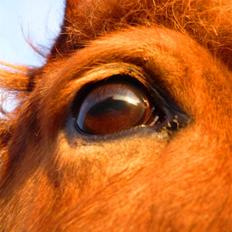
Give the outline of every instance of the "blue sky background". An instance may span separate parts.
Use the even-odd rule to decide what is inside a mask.
[[[30,66],[40,66],[45,62],[44,58],[34,51],[30,45],[31,44],[37,49],[44,52],[46,47],[48,51],[60,31],[60,26],[63,21],[65,0],[0,0],[0,63],[5,62],[11,64]],[[4,110],[9,112],[17,106],[18,102],[15,93],[10,93],[0,88],[0,103]],[[0,112],[0,117],[5,117],[1,114]]]
[[[39,55],[30,47],[30,43],[40,50],[44,51],[44,48],[50,48],[51,45],[58,33],[63,20],[65,0],[0,0],[0,61],[4,61],[10,63],[22,65],[38,66],[43,65],[44,59]]]

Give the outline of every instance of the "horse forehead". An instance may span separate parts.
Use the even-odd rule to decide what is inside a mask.
[[[179,0],[175,1],[163,0],[159,1],[149,0],[98,0],[82,0],[78,1],[72,0],[67,0],[63,30],[56,43],[51,53],[53,57],[58,55],[57,50],[61,53],[63,52],[67,53],[85,46],[87,42],[107,33],[130,26],[144,25],[149,26],[152,24],[156,24],[188,34],[200,44],[209,50],[226,64],[231,70],[232,64],[231,58],[232,44],[230,39],[232,36],[232,21],[231,0],[211,0],[207,1],[203,0],[193,1]]]

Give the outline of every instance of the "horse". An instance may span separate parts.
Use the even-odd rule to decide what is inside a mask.
[[[227,232],[232,231],[232,151],[232,122],[232,93],[232,0],[67,0],[64,21],[60,34],[51,50],[43,67],[34,69],[14,67],[17,70],[0,70],[1,88],[16,92],[20,103],[13,112],[5,113],[0,122],[0,232],[77,231],[183,231],[196,231]]]

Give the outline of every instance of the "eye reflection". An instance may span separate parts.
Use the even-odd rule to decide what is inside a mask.
[[[135,127],[149,127],[158,132],[165,130],[169,134],[183,127],[188,123],[189,119],[187,115],[179,109],[180,108],[166,96],[165,98],[159,94],[157,90],[151,87],[146,87],[140,82],[133,77],[121,75],[117,75],[105,80],[94,83],[90,83],[79,91],[72,106],[72,115],[74,119],[74,126],[79,133],[87,136],[92,135],[98,136],[109,135],[128,130]]]
[[[98,86],[89,93],[85,98],[80,107],[79,112],[76,118],[76,125],[79,130],[87,134],[103,135],[115,133],[124,130],[140,125],[147,122],[150,117],[152,109],[148,99],[143,91],[132,85],[128,83],[106,83]]]

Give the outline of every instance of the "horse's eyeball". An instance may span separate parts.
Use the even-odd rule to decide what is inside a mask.
[[[123,80],[108,79],[107,81],[101,81],[91,85],[87,91],[83,91],[84,94],[77,96],[72,111],[76,129],[81,133],[87,135],[107,135],[116,133],[140,126],[153,126],[159,129],[169,118],[168,112],[165,105],[160,104],[159,96],[157,96],[157,101],[150,96],[144,85],[140,83]]]

